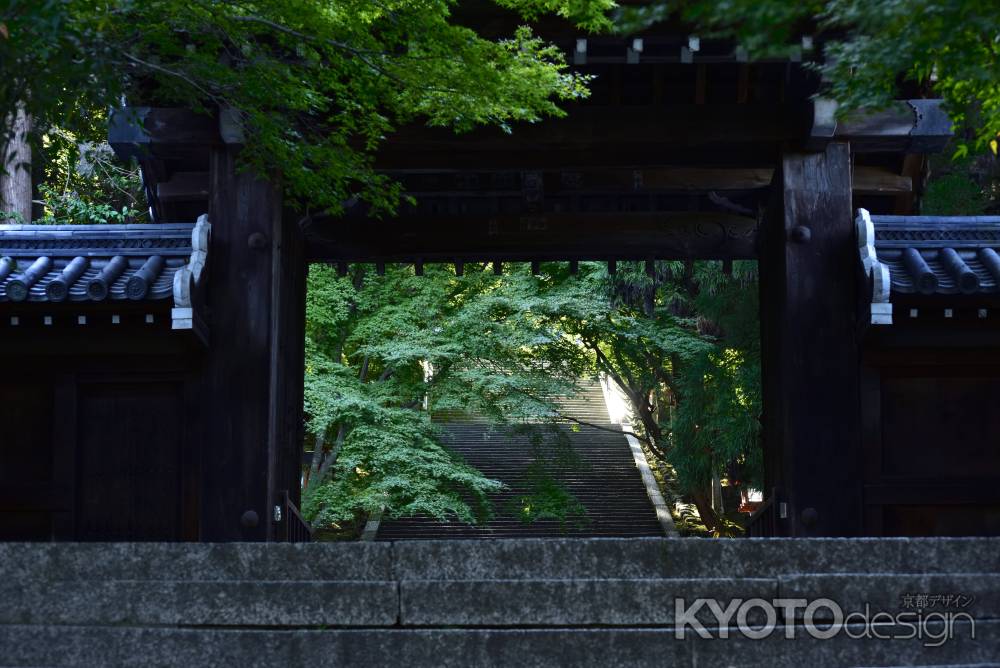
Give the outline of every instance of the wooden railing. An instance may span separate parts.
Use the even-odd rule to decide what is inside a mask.
[[[281,542],[290,542],[295,543],[312,541],[312,530],[309,524],[302,516],[286,490],[281,492],[281,506],[282,512],[281,519],[277,522],[278,526],[277,539]]]

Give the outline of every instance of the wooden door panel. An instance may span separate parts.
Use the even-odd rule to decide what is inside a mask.
[[[184,426],[180,383],[93,383],[80,386],[78,394],[78,486],[77,536],[79,540],[176,540],[180,538],[181,478],[181,443]]]
[[[865,533],[869,535],[904,536],[941,535],[1000,535],[1000,491],[995,482],[1000,479],[1000,411],[994,407],[1000,394],[1000,367],[995,362],[973,365],[945,352],[937,351],[931,356],[912,354],[908,360],[869,368],[865,372],[862,407],[865,432]]]
[[[53,488],[52,469],[52,385],[44,380],[32,381],[20,381],[0,384],[0,500],[0,540],[48,540],[51,535],[51,513],[57,504]]]

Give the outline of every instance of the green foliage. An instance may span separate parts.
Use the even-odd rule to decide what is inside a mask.
[[[734,37],[754,56],[785,55],[798,48],[799,37],[804,34],[813,35],[823,50],[819,68],[826,83],[822,93],[839,101],[842,114],[858,109],[882,107],[896,95],[899,82],[905,80],[929,87],[944,99],[949,116],[970,134],[959,144],[958,157],[994,148],[1000,129],[1000,3],[972,0],[810,0],[796,3],[785,0],[685,0],[624,12],[623,29],[629,29],[678,14],[706,35]]]
[[[763,452],[759,442],[760,418],[763,409],[760,382],[760,344],[758,295],[755,262],[735,262],[733,277],[726,277],[711,263],[702,263],[696,272],[697,294],[693,299],[693,306],[703,320],[702,331],[708,331],[712,346],[711,351],[694,359],[683,371],[680,383],[682,399],[674,412],[673,437],[675,450],[671,460],[681,481],[698,485],[710,480],[713,474],[723,477],[735,472],[740,483],[759,489],[763,489]]]
[[[126,205],[117,210],[110,204],[96,203],[93,199],[80,197],[76,192],[59,192],[43,184],[38,188],[44,197],[45,214],[41,219],[33,220],[34,224],[122,224],[134,222],[143,213]]]
[[[444,267],[429,266],[424,277],[416,277],[411,268],[389,267],[384,276],[375,276],[370,267],[355,267],[350,278],[338,279],[328,267],[314,266],[310,270],[307,306],[307,357],[305,406],[309,430],[324,455],[315,459],[303,508],[320,525],[348,522],[359,514],[383,511],[390,517],[421,514],[442,518],[452,516],[467,522],[481,522],[491,515],[488,495],[500,487],[448,451],[430,414],[467,411],[498,424],[524,425],[526,421],[542,422],[553,413],[551,398],[573,390],[573,367],[545,368],[538,359],[558,360],[561,341],[551,342],[530,323],[530,312],[523,308],[523,280],[508,280],[470,266],[462,279]],[[525,503],[547,516],[572,514],[573,507],[565,493],[556,493],[542,463]],[[550,447],[539,430],[538,452]]]
[[[987,205],[988,201],[981,187],[973,180],[963,174],[949,174],[933,180],[929,182],[921,202],[921,212],[926,215],[982,215]]]
[[[724,476],[734,469],[743,483],[761,487],[764,466],[758,437],[761,406],[759,373],[760,357],[755,262],[737,262],[732,277],[723,276],[717,263],[657,262],[651,277],[641,263],[620,263],[615,277],[609,276],[601,263],[581,263],[578,276],[570,276],[563,265],[543,265],[543,276],[531,277],[524,269],[508,272],[505,294],[517,294],[519,307],[546,347],[531,349],[548,367],[571,370],[578,375],[606,373],[625,393],[634,412],[634,421],[655,456],[674,466],[682,493],[697,493],[706,489],[714,474]]]
[[[10,0],[0,12],[0,68],[25,74],[0,81],[0,118],[22,102],[42,133],[55,126],[77,134],[81,140],[97,141],[93,119],[125,97],[133,105],[187,106],[208,112],[218,108],[233,109],[248,138],[241,158],[263,175],[280,169],[284,176],[286,200],[307,208],[340,211],[343,202],[354,196],[372,203],[376,212],[392,211],[399,198],[398,185],[373,170],[373,155],[388,134],[401,124],[416,121],[462,131],[489,123],[513,131],[513,124],[562,114],[557,102],[585,96],[587,78],[569,71],[560,52],[535,36],[527,25],[503,39],[489,40],[450,19],[456,0],[340,0],[331,3],[314,0],[113,0]],[[610,0],[504,0],[503,4],[530,16],[554,11],[593,29],[603,27]]]
[[[525,490],[508,501],[507,510],[510,515],[518,517],[526,524],[542,519],[557,520],[563,527],[587,525],[588,520],[585,508],[553,474],[556,469],[563,471],[582,471],[588,468],[573,448],[565,430],[555,425],[522,424],[511,431],[528,436],[534,457],[524,473]],[[570,431],[578,431],[578,425],[573,425]]]
[[[498,5],[517,10],[527,18],[536,18],[543,13],[555,14],[572,21],[581,27],[591,31],[601,31],[611,28],[611,22],[608,16],[608,12],[617,6],[614,0],[497,0]]]
[[[406,409],[356,410],[365,407],[369,408],[376,402],[363,394],[353,396],[352,428],[335,465],[331,479],[318,486],[305,498],[304,511],[317,526],[326,526],[350,520],[359,512],[369,514],[384,510],[389,517],[423,514],[443,519],[452,516],[469,523],[484,521],[492,513],[487,495],[500,489],[500,483],[485,477],[442,446],[437,433],[426,412]]]
[[[95,142],[79,140],[76,134],[61,128],[51,127],[40,137],[40,145],[35,152],[36,159],[42,163],[44,179],[37,187],[43,209],[41,218],[33,222],[44,224],[147,223],[148,207],[138,168],[135,164],[123,164],[116,157],[109,144],[102,139]],[[106,132],[106,113],[94,113],[91,126],[84,130],[88,135]]]
[[[741,473],[739,481],[760,489],[762,485],[763,459],[758,443],[761,406],[759,383],[759,360],[748,361],[746,352],[729,348],[697,358],[685,371],[681,383],[683,398],[673,416],[672,450],[669,457],[677,472],[678,477],[690,490],[711,481],[714,474],[724,476],[730,466],[737,465]]]
[[[733,278],[724,277],[715,263],[661,262],[651,278],[638,263],[624,263],[614,278],[608,277],[601,265],[587,265],[580,278],[562,282],[557,310],[552,313],[568,336],[577,338],[596,369],[609,375],[627,395],[635,414],[637,426],[644,431],[655,454],[675,466],[683,492],[703,489],[714,473],[724,473],[731,464],[744,469],[743,481],[759,485],[762,478],[762,464],[757,437],[760,410],[758,325],[753,263],[738,263]]]
[[[498,486],[456,459],[445,447],[429,414],[471,413],[528,434],[536,457],[526,476],[531,487],[507,508],[527,521],[548,517],[567,524],[585,522],[582,507],[556,482],[551,470],[579,465],[563,431],[545,428],[545,419],[559,417],[551,398],[572,393],[576,379],[601,372],[611,375],[629,397],[651,452],[674,467],[682,493],[705,490],[713,477],[736,471],[742,483],[761,486],[762,462],[758,439],[760,403],[756,294],[753,263],[738,263],[734,277],[724,277],[715,263],[658,263],[652,279],[638,263],[623,263],[614,278],[599,263],[581,263],[579,276],[571,276],[563,265],[543,265],[543,275],[534,277],[524,265],[506,265],[503,277],[469,266],[461,279],[444,267],[428,266],[422,278],[407,268],[389,267],[382,278],[367,268],[356,268],[351,278],[337,279],[328,267],[312,268],[307,308],[308,360],[305,391],[309,430],[328,451],[329,470],[314,469],[305,508],[320,523],[347,522],[359,514],[384,510],[390,517],[418,513],[478,522],[489,516],[488,494]]]
[[[489,515],[488,495],[499,486],[449,453],[429,415],[471,411],[499,424],[535,423],[557,416],[551,398],[572,392],[576,378],[600,372],[610,374],[631,398],[638,425],[657,456],[674,463],[683,489],[705,488],[706,477],[739,463],[748,482],[760,478],[755,421],[760,409],[751,271],[724,280],[713,266],[658,263],[651,278],[636,264],[609,278],[601,265],[584,263],[579,278],[554,265],[539,278],[516,266],[501,278],[471,267],[462,280],[443,268],[429,268],[424,278],[398,267],[377,278],[368,266],[338,280],[327,268],[313,267],[309,278],[306,392],[307,427],[319,448],[304,507],[321,524],[346,522],[383,509],[389,516],[419,513],[480,521]],[[460,132],[490,124],[516,134],[517,125],[563,114],[558,103],[586,96],[587,77],[570,72],[560,52],[523,27],[502,39],[486,39],[452,19],[455,0],[260,0],[112,0],[9,0],[0,10],[0,68],[14,75],[0,78],[0,117],[23,104],[34,122],[33,148],[42,156],[46,184],[40,190],[46,223],[129,222],[141,219],[141,190],[136,169],[113,167],[104,141],[107,108],[122,104],[188,106],[207,113],[228,108],[244,126],[246,166],[264,174],[282,171],[287,201],[310,210],[340,211],[345,201],[364,199],[376,215],[394,210],[400,187],[373,169],[374,157],[390,132],[414,121]],[[721,32],[737,30],[755,48],[788,41],[816,13],[831,30],[843,24],[850,1],[803,4],[733,0],[722,3],[688,2],[688,17]],[[539,448],[530,493],[517,501],[525,519],[548,517],[578,522],[581,508],[554,483],[543,462],[563,456],[557,440]],[[494,0],[528,19],[553,12],[589,30],[606,29],[611,0]],[[984,102],[992,94],[986,74],[964,89],[970,63],[992,47],[937,67],[955,105],[973,103],[985,129],[999,111]],[[895,2],[866,18],[842,63],[878,51],[864,40],[900,39],[900,9],[915,2]],[[886,98],[885,79],[900,60],[885,59],[843,90],[832,84],[840,100],[867,105]],[[996,33],[992,9],[975,10],[976,30]],[[921,45],[942,32],[942,26],[929,20],[914,39]],[[929,77],[931,49],[911,75]]]
[[[509,511],[526,524],[542,519],[557,520],[563,527],[574,526],[578,527],[587,525],[586,508],[548,470],[547,462],[542,459],[537,459],[528,466],[525,479],[529,490],[509,501]]]
[[[109,25],[127,19],[126,3],[109,3],[92,0],[6,0],[0,7],[0,68],[5,74],[0,80],[0,118],[9,118],[18,104],[24,104],[39,132],[34,138],[37,143],[39,136],[53,126],[84,135],[91,140],[103,140],[106,129],[100,122],[107,108],[118,103],[127,75],[115,55],[120,46],[109,40]]]
[[[41,211],[31,222],[38,224],[77,224],[134,223],[147,222],[148,210],[138,167],[134,165],[122,165],[106,141],[94,142],[78,141],[76,135],[62,128],[51,127],[38,138],[38,144],[33,151],[33,159],[41,165],[44,179],[36,185]],[[94,126],[84,130],[92,135],[105,131],[106,114],[98,113]],[[13,219],[12,215],[0,212],[0,219]]]
[[[0,210],[0,224],[24,224],[28,221],[25,221],[21,213],[17,211],[10,211]]]

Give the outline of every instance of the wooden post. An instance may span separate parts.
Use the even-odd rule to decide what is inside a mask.
[[[298,227],[284,225],[279,187],[237,167],[238,145],[213,146],[211,157],[211,183],[210,216],[212,231],[209,291],[211,338],[199,391],[202,398],[202,448],[201,541],[266,540],[275,536],[276,489],[297,489],[300,455],[296,449],[300,424],[304,317],[304,269]]]
[[[271,512],[268,540],[279,540],[282,531],[287,531],[289,519],[284,511],[280,520],[275,519],[273,509],[279,505],[284,509],[286,497],[297,506],[301,505],[300,497],[304,432],[303,404],[304,400],[306,283],[307,265],[304,256],[304,239],[295,217],[287,213],[279,222],[280,234],[276,233],[277,244],[274,257],[274,278],[272,285],[275,314],[272,324],[272,355],[270,368],[273,391],[271,397],[272,431],[270,451],[268,492]]]
[[[778,530],[785,536],[847,536],[861,533],[861,499],[858,329],[856,323],[857,296],[852,215],[850,151],[848,143],[832,142],[820,153],[786,153],[774,178],[772,199],[762,228],[760,264],[763,392],[764,396],[764,441],[768,488],[778,487],[778,503],[786,503],[787,518],[778,519]]]

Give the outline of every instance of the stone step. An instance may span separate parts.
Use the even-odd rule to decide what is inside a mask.
[[[682,598],[689,604],[700,597],[728,602],[734,599],[775,599],[779,586],[774,579],[728,579],[637,579],[437,581],[297,581],[275,582],[247,581],[202,582],[180,581],[63,581],[7,583],[0,586],[0,624],[121,625],[160,625],[252,627],[457,626],[667,626],[675,623],[675,599]],[[697,616],[705,624],[717,623],[706,607]]]
[[[395,581],[356,581],[288,582],[244,581],[204,582],[187,581],[57,581],[5,583],[0,587],[0,624],[85,625],[262,627],[391,626],[397,624],[399,607],[398,586]]]
[[[402,665],[411,666],[573,665],[833,667],[990,665],[1000,654],[1000,542],[996,539],[821,539],[737,540],[661,539],[531,539],[527,540],[312,544],[0,544],[0,666]],[[846,611],[902,612],[906,596],[960,594],[974,599],[953,624],[953,638],[934,636],[886,640],[857,625],[842,629],[828,641],[810,637],[804,624],[778,627],[764,639],[752,640],[735,629],[720,629],[707,608],[698,612],[706,638],[689,625],[684,639],[677,638],[675,599],[716,598],[723,608],[732,600],[830,597]],[[891,621],[876,628],[881,635],[913,635],[912,628]]]
[[[756,640],[734,635],[727,639],[688,637],[680,641],[671,629],[460,629],[256,630],[0,625],[0,663],[4,666],[117,666],[193,668],[203,666],[279,666],[313,668],[318,665],[379,667],[468,666],[679,666],[725,668],[803,668],[855,668],[863,666],[993,666],[1000,653],[1000,622],[979,622],[972,640],[968,626],[957,625],[953,639],[937,647],[927,647],[917,638],[906,640],[853,639],[842,633],[828,640],[817,640],[794,627],[792,640],[785,637],[786,627],[778,627],[768,638]]]
[[[60,580],[327,581],[573,579],[774,577],[801,574],[957,574],[1000,573],[1000,538],[814,539],[527,538],[486,541],[459,541],[437,540],[376,543],[367,542],[298,544],[0,543],[0,581]]]
[[[592,539],[527,539],[488,541],[426,541],[400,542],[392,545],[396,578],[412,580],[455,580],[584,578],[771,577],[788,574],[969,573],[1000,573],[1000,538],[754,539],[600,538]]]
[[[571,580],[401,581],[400,586],[400,623],[404,626],[493,626],[658,626],[673,625],[675,621],[675,599],[682,598],[689,604],[700,597],[724,601],[759,598],[769,600],[777,597],[777,582],[773,579],[722,578],[718,579],[605,579]],[[707,608],[697,616],[706,624],[715,622]]]
[[[567,626],[668,626],[674,624],[678,598],[686,609],[698,599],[713,599],[725,608],[732,600],[832,599],[844,614],[863,612],[916,613],[953,613],[980,620],[1000,619],[1000,575],[856,575],[793,575],[776,578],[695,578],[559,579],[284,581],[236,580],[210,581],[128,580],[7,580],[0,583],[0,624],[157,625],[256,627],[438,626],[442,627]],[[705,625],[719,622],[704,604],[696,615]],[[819,620],[832,619],[831,609],[824,606],[813,616]],[[804,606],[795,609],[796,619],[803,618]],[[918,596],[942,598],[921,601]],[[946,595],[961,597],[945,601]]]
[[[29,581],[34,578],[49,580],[178,580],[201,581],[254,580],[268,581],[297,580],[321,581],[368,580],[393,580],[392,545],[368,543],[239,543],[217,544],[193,543],[0,543],[0,581]]]
[[[821,598],[832,599],[845,610],[863,610],[867,604],[872,610],[909,611],[921,609],[925,612],[965,612],[976,618],[1000,619],[1000,574],[994,573],[971,574],[872,574],[866,573],[844,574],[799,574],[778,576],[778,597],[814,600]],[[830,612],[825,608],[819,612]]]
[[[961,664],[937,665],[931,666],[927,666],[924,668],[1000,668],[1000,663],[977,663],[973,664],[967,663]],[[863,668],[908,668],[905,666],[881,666],[877,667],[871,666],[869,667],[860,667]]]

